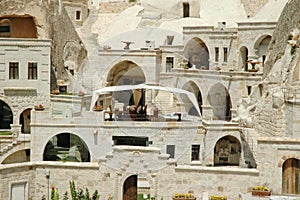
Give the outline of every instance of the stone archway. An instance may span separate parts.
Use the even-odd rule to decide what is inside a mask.
[[[282,193],[287,194],[300,194],[300,160],[295,158],[289,158],[283,163],[282,170]]]
[[[232,109],[231,99],[229,94],[226,88],[222,84],[218,83],[211,88],[208,94],[208,101],[210,104],[212,108],[213,115],[213,119],[217,120],[221,120],[230,121],[231,119],[231,107]]]
[[[135,63],[131,61],[126,60],[121,62],[120,62],[113,67],[112,68],[109,73],[107,78],[107,82],[110,84],[106,86],[130,85],[134,85],[138,84],[145,83],[145,75],[141,68]]]
[[[271,35],[264,35],[260,37],[255,43],[254,47],[257,51],[257,55],[261,58],[262,63],[264,63],[268,50],[268,47],[270,43],[272,38]]]
[[[125,181],[123,185],[123,200],[137,200],[137,185],[138,177],[137,175],[133,175],[129,177],[125,180]]]
[[[221,166],[234,165],[239,166],[239,164],[241,156],[241,144],[238,139],[232,136],[226,136],[220,139],[219,139],[215,146],[214,151],[214,166]]]
[[[206,45],[201,39],[197,38],[192,38],[186,45],[184,51],[184,55],[188,60],[188,66],[189,68],[194,67],[198,69],[204,69],[208,70],[209,68],[209,53],[208,49]]]
[[[11,129],[10,124],[13,124],[13,114],[11,109],[4,101],[0,100],[0,129]]]
[[[202,114],[202,107],[203,103],[201,90],[199,88],[194,82],[190,81],[188,82],[184,85],[182,89],[186,90],[193,93],[197,99],[199,108],[200,110],[201,116]],[[197,116],[199,115],[198,112],[193,105],[186,105],[190,107],[186,110],[188,110],[188,114],[191,115]]]
[[[44,150],[43,156],[43,160],[46,161],[63,161],[82,162],[90,162],[90,153],[86,144],[79,136],[73,134],[67,133],[61,133],[54,136],[48,141]]]
[[[106,86],[132,85],[135,85],[143,83],[145,83],[146,80],[145,75],[142,69],[135,63],[131,61],[126,60],[121,62],[120,62],[113,67],[110,71],[107,78],[107,82],[110,84]],[[132,105],[132,96],[134,95],[131,90],[126,90],[128,91],[124,91],[114,92],[112,96],[112,97],[120,103],[122,103],[125,105]]]
[[[30,128],[31,114],[31,110],[30,108],[25,110],[20,114],[19,122],[21,125],[21,132],[24,133],[29,134],[30,132]]]

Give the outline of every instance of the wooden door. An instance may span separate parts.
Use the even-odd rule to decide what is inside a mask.
[[[129,177],[128,177],[124,183],[123,188],[123,200],[137,200],[137,175],[133,175]]]
[[[285,161],[284,165],[283,163],[282,174],[282,193],[289,194],[300,194],[300,160],[292,158]]]

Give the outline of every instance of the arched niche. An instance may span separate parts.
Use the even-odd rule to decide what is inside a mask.
[[[208,70],[209,68],[209,53],[208,49],[206,45],[201,39],[197,38],[193,38],[185,45],[184,54],[185,57],[188,61],[188,66],[189,68],[194,67],[198,69],[203,69]]]
[[[231,165],[239,166],[240,162],[241,154],[241,145],[238,139],[232,136],[226,136],[220,139],[219,139],[214,148],[214,166],[229,166],[227,165],[233,166]]]
[[[25,110],[20,114],[19,122],[21,125],[21,132],[27,134],[31,133],[30,132],[30,128],[31,116],[31,110],[30,108]]]
[[[11,129],[10,124],[13,124],[13,114],[11,109],[8,104],[7,105],[4,101],[0,100],[0,129]]]
[[[230,121],[231,119],[231,111],[232,105],[230,96],[226,88],[221,84],[219,83],[215,85],[209,90],[208,97],[208,101],[210,104],[212,108],[213,115],[213,119],[218,120]]]
[[[52,137],[47,143],[44,150],[43,156],[43,160],[46,161],[63,161],[82,162],[90,162],[90,153],[88,148],[85,142],[78,136],[74,134],[68,133],[61,133]]]

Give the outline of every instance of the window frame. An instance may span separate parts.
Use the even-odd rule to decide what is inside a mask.
[[[200,144],[192,144],[191,149],[191,161],[200,161]],[[196,147],[196,152],[195,150]],[[196,155],[195,157],[193,156]]]
[[[36,62],[28,62],[28,80],[37,80],[38,78],[38,63]]]
[[[12,80],[18,80],[19,78],[19,62],[18,62],[12,61],[14,62],[9,62],[9,79]]]

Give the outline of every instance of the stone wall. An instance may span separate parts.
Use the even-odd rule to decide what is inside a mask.
[[[282,14],[278,21],[276,30],[275,30],[270,43],[269,49],[270,51],[265,65],[264,68],[265,75],[267,75],[278,60],[283,57],[284,53],[288,44],[288,36],[292,30],[299,27],[300,25],[300,18],[297,16],[300,16],[300,5],[298,0],[290,0],[286,5],[282,12]]]

